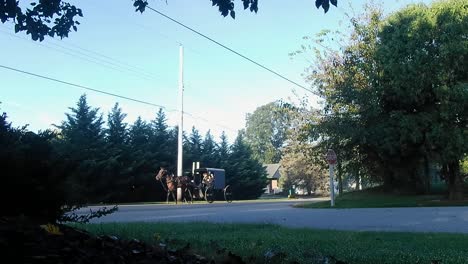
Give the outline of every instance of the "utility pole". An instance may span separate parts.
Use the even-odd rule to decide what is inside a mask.
[[[180,45],[179,50],[179,104],[180,116],[178,128],[178,148],[177,171],[177,176],[179,177],[183,176],[183,93],[184,89],[183,78],[183,47],[184,46]],[[177,189],[177,200],[180,201],[182,200],[182,191],[179,186]]]

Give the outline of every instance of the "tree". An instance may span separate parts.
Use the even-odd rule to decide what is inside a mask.
[[[223,168],[228,165],[226,164],[228,160],[230,152],[228,140],[226,135],[224,131],[223,131],[220,137],[220,142],[217,146],[216,151],[216,163],[217,163],[219,167]]]
[[[249,146],[245,142],[243,132],[240,132],[231,148],[231,153],[229,154],[229,158],[225,168],[226,172],[226,178],[227,184],[231,186],[236,199],[251,199],[258,198],[263,193],[267,183],[267,174],[265,168],[254,158]]]
[[[172,148],[168,140],[169,138],[169,134],[166,115],[161,107],[157,113],[155,120],[151,122],[153,132],[152,136],[150,140],[151,144],[151,148],[150,150],[154,155],[157,164],[160,166],[166,167],[173,163],[174,151],[170,152]]]
[[[72,30],[77,32],[77,26],[81,24],[75,17],[83,17],[83,13],[81,9],[71,4],[67,1],[59,0],[40,0],[36,2],[32,2],[25,10],[20,6],[20,1],[6,0],[0,1],[0,21],[4,23],[11,20],[15,25],[15,32],[26,31],[27,34],[30,34],[32,39],[42,41],[45,36],[65,38]],[[221,14],[226,17],[229,14],[234,20],[235,16],[234,5],[234,0],[211,0],[213,6],[217,6]],[[331,4],[337,6],[337,0],[315,0],[316,8],[322,7],[325,12],[327,12]],[[242,0],[244,9],[249,8],[251,12],[258,12],[258,0]],[[144,12],[148,4],[148,0],[133,0],[133,5],[137,12]]]
[[[294,185],[306,190],[309,195],[318,190],[323,192],[328,186],[328,178],[325,170],[326,166],[323,156],[323,150],[318,142],[309,141],[307,125],[313,120],[316,119],[314,111],[307,110],[304,105],[300,107],[295,107],[292,113],[291,127],[288,134],[282,158],[280,162],[282,171],[280,181],[282,188],[286,190],[291,188]]]
[[[252,114],[247,115],[245,138],[252,150],[255,158],[256,158],[263,163],[278,163],[281,158],[287,131],[290,126],[290,111],[282,107],[281,102],[277,101],[257,108]]]
[[[71,113],[66,113],[66,119],[60,126],[56,126],[60,129],[60,140],[58,140],[56,145],[60,154],[72,161],[75,166],[70,172],[67,181],[68,199],[73,203],[96,202],[101,201],[109,193],[105,191],[108,179],[104,179],[100,176],[104,167],[107,156],[105,149],[104,131],[102,127],[104,122],[98,108],[93,108],[87,104],[86,95],[82,95],[76,104],[76,108],[70,107]]]
[[[57,126],[60,130],[64,141],[74,150],[76,150],[76,155],[81,158],[84,158],[93,153],[99,152],[99,149],[104,141],[104,133],[102,126],[104,122],[102,117],[99,113],[99,109],[89,106],[85,94],[83,94],[79,99],[75,108],[70,107],[71,113],[66,113],[66,121],[63,121],[61,125]]]
[[[187,141],[187,160],[192,162],[200,161],[202,157],[202,138],[198,130],[194,127],[192,127],[191,133]]]
[[[430,185],[428,169],[430,163],[439,163],[443,168],[442,172],[446,177],[449,185],[451,198],[459,199],[462,193],[458,165],[466,150],[467,91],[466,59],[467,49],[461,36],[466,35],[468,17],[462,1],[453,0],[434,4],[430,7],[415,5],[406,8],[384,19],[378,10],[372,9],[361,19],[351,19],[353,31],[347,43],[338,51],[321,53],[317,57],[319,66],[312,71],[311,77],[319,94],[326,100],[323,117],[313,129],[327,145],[335,146],[347,161],[343,163],[346,169],[359,168],[357,176],[362,169],[376,180],[383,181],[384,185],[390,188],[415,190],[421,192],[428,192]]]
[[[127,124],[123,122],[127,114],[122,113],[122,109],[120,108],[118,103],[116,103],[108,115],[108,119],[107,140],[111,145],[115,145],[120,146],[127,142],[127,129],[126,131]]]
[[[133,124],[130,129],[129,134],[129,140],[131,148],[136,151],[140,151],[147,150],[152,132],[150,125],[149,125],[139,116],[135,122]]]
[[[27,130],[26,126],[21,128],[13,128],[7,120],[7,116],[5,112],[0,117],[0,166],[2,170],[1,178],[2,182],[0,189],[0,203],[2,207],[1,216],[16,217],[22,215],[42,223],[56,220],[63,212],[62,207],[65,203],[65,195],[64,184],[65,178],[63,174],[66,161],[59,158],[53,148],[50,142],[56,135],[48,131],[42,132],[36,134]],[[30,197],[33,199],[24,199],[24,197]]]
[[[468,48],[465,37],[468,33],[468,10],[465,1],[451,0],[435,3],[428,7],[419,5],[406,8],[388,18],[379,35],[381,41],[377,48],[377,60],[381,73],[380,88],[382,107],[396,122],[400,131],[400,143],[404,142],[406,152],[409,145],[415,148],[414,153],[421,157],[426,167],[433,161],[442,165],[442,172],[448,183],[450,199],[463,199],[463,183],[460,173],[459,163],[464,157],[468,149],[468,61]]]
[[[208,130],[203,141],[202,146],[201,163],[203,167],[217,167],[219,166],[217,162],[216,155],[216,150],[217,146],[211,134],[210,130]]]

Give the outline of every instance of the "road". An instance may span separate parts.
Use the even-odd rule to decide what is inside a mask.
[[[377,208],[355,209],[307,209],[293,208],[292,205],[298,201],[236,202],[230,204],[223,202],[216,202],[212,204],[198,204],[166,205],[159,204],[151,205],[121,205],[116,213],[91,221],[95,223],[104,222],[195,222],[236,223],[261,223],[276,224],[296,228],[309,228],[364,231],[392,231],[415,232],[435,232],[468,233],[468,207],[437,207],[415,208]],[[97,207],[82,208],[82,212],[86,212]]]

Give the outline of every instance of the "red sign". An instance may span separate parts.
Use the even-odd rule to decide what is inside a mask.
[[[329,164],[332,165],[336,164],[337,160],[337,156],[335,152],[331,149],[329,149],[326,155],[326,159]]]

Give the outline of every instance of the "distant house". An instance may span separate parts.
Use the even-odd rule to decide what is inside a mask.
[[[278,186],[279,179],[281,176],[279,168],[280,168],[280,164],[263,164],[264,167],[266,167],[268,183],[267,187],[265,189],[265,193],[271,194],[275,194],[281,192],[281,190]]]

